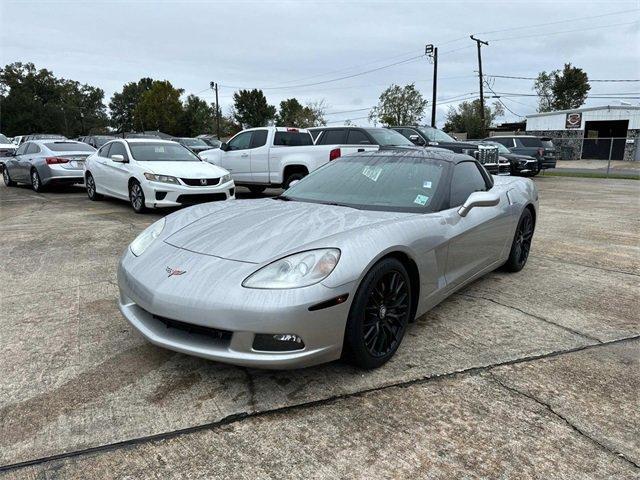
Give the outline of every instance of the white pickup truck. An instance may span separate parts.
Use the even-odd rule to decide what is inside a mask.
[[[206,150],[198,154],[204,160],[224,168],[230,172],[236,185],[246,186],[254,193],[259,193],[270,186],[281,186],[286,189],[292,181],[301,179],[310,172],[334,159],[347,154],[362,151],[378,150],[378,145],[314,145],[313,139],[309,131],[305,129],[278,127],[263,127],[244,130],[216,149]]]

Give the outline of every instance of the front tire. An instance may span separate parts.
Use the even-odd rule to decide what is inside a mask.
[[[519,272],[526,264],[530,250],[534,228],[533,216],[530,210],[526,208],[520,217],[512,245],[509,257],[504,266],[505,270],[512,272]]]
[[[248,188],[252,194],[256,195],[261,194],[266,190],[266,186],[256,185],[250,185],[252,186],[248,186]]]
[[[88,173],[85,180],[88,198],[93,201],[101,200],[102,195],[98,194],[96,188],[95,181],[90,173]]]
[[[36,169],[35,168],[31,170],[31,174],[30,176],[32,189],[36,192],[42,192],[43,188],[42,182],[40,177]]]
[[[346,326],[344,348],[346,358],[359,367],[369,369],[380,367],[394,355],[404,336],[412,309],[411,285],[408,273],[400,261],[394,258],[387,258],[374,265],[364,278],[353,301]]]
[[[131,205],[133,209],[136,213],[142,213],[146,212],[145,200],[144,193],[141,186],[138,181],[134,180],[130,182],[129,189],[129,197]]]
[[[3,179],[5,186],[9,187],[13,187],[17,184],[12,180],[11,179],[8,170],[6,166],[4,166],[3,171]]]

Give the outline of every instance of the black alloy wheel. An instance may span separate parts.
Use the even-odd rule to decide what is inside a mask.
[[[358,290],[350,311],[345,337],[345,354],[357,365],[363,368],[377,368],[390,359],[396,352],[404,336],[412,309],[411,287],[408,274],[402,263],[394,258],[387,258],[375,265],[367,274]]]
[[[530,252],[534,228],[533,216],[528,208],[523,211],[520,218],[511,249],[509,257],[505,265],[506,269],[511,272],[518,272],[525,266]]]

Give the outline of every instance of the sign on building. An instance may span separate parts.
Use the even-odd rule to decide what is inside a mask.
[[[582,112],[575,113],[566,113],[565,129],[580,129],[582,121]]]

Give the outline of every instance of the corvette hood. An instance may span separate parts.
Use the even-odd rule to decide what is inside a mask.
[[[228,172],[222,168],[203,161],[184,162],[180,161],[176,162],[166,161],[148,161],[150,162],[139,161],[138,164],[152,173],[160,175],[167,175],[182,178],[212,178],[224,176]]]
[[[226,206],[209,213],[181,228],[167,237],[164,241],[173,246],[202,254],[233,260],[255,263],[261,263],[284,253],[303,248],[308,244],[330,236],[408,215],[401,213],[357,210],[352,208],[291,201],[282,201],[271,199],[262,199],[253,201],[228,201]],[[329,238],[326,247],[335,246]]]

